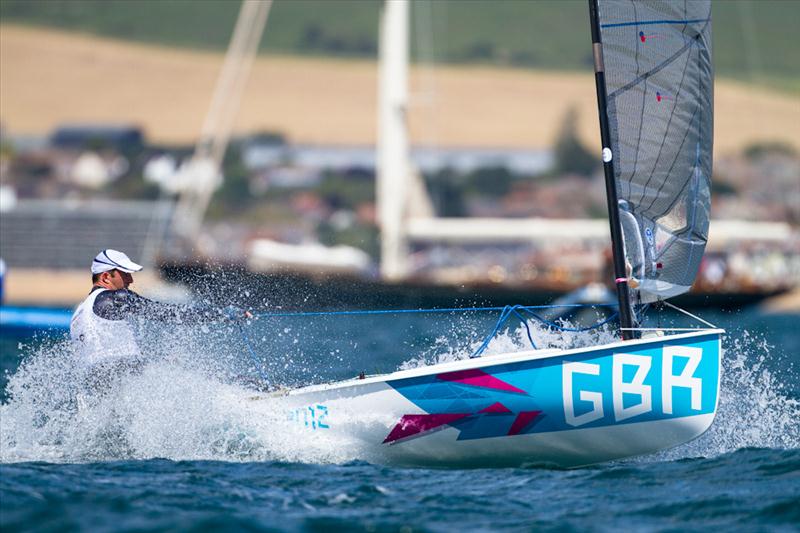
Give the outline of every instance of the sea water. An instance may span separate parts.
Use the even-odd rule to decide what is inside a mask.
[[[492,328],[496,315],[481,313],[442,315],[287,317],[263,316],[240,330],[231,324],[167,328],[143,323],[137,332],[148,360],[145,366],[121,377],[108,392],[96,396],[81,390],[82,366],[67,341],[57,335],[28,339],[1,338],[0,363],[3,369],[0,422],[0,527],[3,531],[84,529],[99,530],[317,530],[410,531],[491,530],[704,529],[710,527],[790,531],[800,529],[800,333],[796,327],[799,315],[763,315],[754,310],[702,315],[726,330],[719,414],[711,430],[691,443],[655,455],[578,469],[557,469],[539,466],[508,469],[428,469],[391,467],[364,463],[345,445],[314,446],[286,420],[281,408],[254,415],[241,400],[243,392],[265,385],[290,387],[469,357]],[[613,341],[613,332],[562,333],[536,327],[531,331],[538,346],[571,347]],[[525,329],[509,323],[489,346],[485,356],[528,347]],[[679,318],[663,315],[657,321],[682,326]]]

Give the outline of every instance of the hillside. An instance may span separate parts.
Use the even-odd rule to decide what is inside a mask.
[[[191,143],[198,137],[222,60],[222,54],[150,46],[60,32],[5,25],[0,26],[0,121],[9,133],[44,135],[63,122],[129,122],[142,124],[151,140],[167,143]],[[494,146],[550,148],[567,110],[574,106],[578,110],[580,133],[589,148],[598,146],[594,86],[592,74],[521,70],[508,68],[448,66],[429,71],[417,68],[412,71],[413,94],[426,86],[436,91],[418,99],[409,112],[413,141],[450,146]],[[236,125],[238,133],[268,130],[284,132],[295,143],[373,144],[375,137],[376,63],[363,60],[328,60],[269,55],[257,59]],[[716,153],[737,150],[757,140],[782,140],[800,148],[800,98],[723,80],[716,83]]]
[[[422,62],[488,64],[566,70],[583,70],[591,63],[586,0],[472,0],[468,2],[417,1],[413,4],[412,22],[413,42],[417,44],[413,57]],[[0,3],[0,20],[6,23],[37,25],[147,43],[220,51],[226,47],[236,18],[239,2],[227,0],[205,0],[199,3],[180,0],[141,1],[57,0],[40,1],[4,0]],[[714,52],[718,74],[748,81],[756,81],[800,91],[800,41],[796,38],[797,22],[800,18],[800,2],[780,0],[728,0],[714,2]],[[375,58],[380,0],[275,0],[261,50],[274,53],[367,58]]]

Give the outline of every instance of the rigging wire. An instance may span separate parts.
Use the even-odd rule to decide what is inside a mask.
[[[663,304],[671,308],[692,318],[712,328],[717,328],[717,326],[681,308],[676,306],[665,300],[664,299]]]

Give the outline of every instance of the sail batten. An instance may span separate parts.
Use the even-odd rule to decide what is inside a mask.
[[[620,28],[624,26],[649,26],[655,24],[695,24],[699,22],[708,22],[712,19],[710,17],[702,19],[684,20],[642,20],[627,22],[616,22],[612,24],[600,24],[600,29],[611,28]]]
[[[606,111],[610,132],[610,145],[626,261],[636,282],[633,286],[641,302],[670,297],[689,290],[699,269],[708,235],[710,199],[711,154],[713,143],[713,69],[711,59],[711,8],[709,0],[696,0],[681,3],[659,0],[598,0],[598,19],[602,41],[605,75]]]
[[[710,17],[702,19],[682,20],[666,20],[632,21],[628,22],[599,24],[601,29],[631,26],[659,25],[670,24],[692,24],[706,22],[710,22]]]

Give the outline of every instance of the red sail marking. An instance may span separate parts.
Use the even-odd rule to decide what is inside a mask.
[[[522,390],[491,375],[479,369],[470,369],[467,370],[445,373],[437,375],[437,379],[447,381],[456,382],[468,385],[498,390],[526,394],[526,391]]]
[[[524,411],[519,413],[513,423],[509,430],[508,435],[518,435],[522,431],[535,419],[541,414],[541,411]]]
[[[470,413],[447,413],[443,414],[418,414],[404,415],[391,431],[382,443],[389,443],[428,431],[470,416]]]
[[[646,35],[643,31],[640,31],[638,35],[642,43],[647,43],[645,42],[649,39],[655,38],[660,36],[657,34]]]

